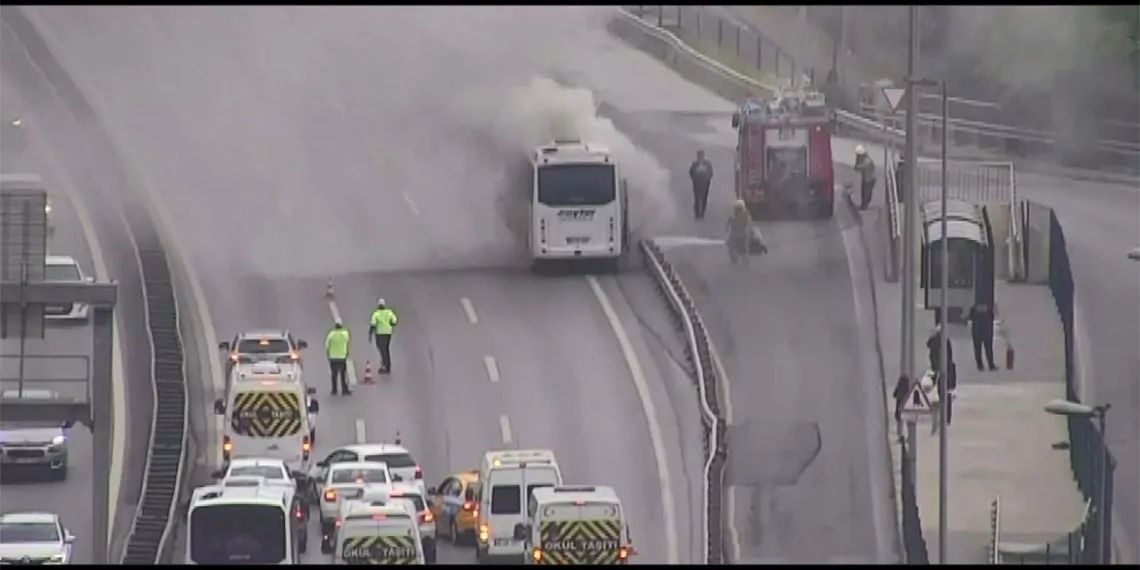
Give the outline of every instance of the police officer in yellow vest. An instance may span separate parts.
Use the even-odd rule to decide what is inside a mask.
[[[350,339],[350,334],[339,318],[334,321],[334,326],[328,333],[325,340],[325,350],[330,366],[332,395],[338,395],[338,376],[341,392],[346,396],[351,394],[346,378],[347,366],[347,358],[349,353]]]
[[[378,372],[382,374],[387,374],[391,372],[390,344],[393,328],[398,324],[398,318],[395,312],[386,306],[385,299],[381,298],[377,300],[377,306],[371,313],[369,333],[370,341],[374,336],[377,349],[380,354],[381,366]]]

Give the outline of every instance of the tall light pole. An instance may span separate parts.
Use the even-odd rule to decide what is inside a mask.
[[[907,83],[908,92],[916,92],[922,87],[937,87],[941,92],[941,139],[940,204],[941,210],[940,229],[941,239],[940,280],[939,331],[940,353],[938,376],[939,399],[941,410],[938,415],[939,429],[939,564],[946,564],[947,528],[948,459],[947,442],[947,417],[951,403],[949,397],[949,374],[947,354],[948,332],[948,312],[947,308],[949,261],[948,214],[948,162],[947,158],[948,128],[948,92],[944,81],[909,77]]]
[[[901,375],[905,375],[913,385],[918,380],[915,376],[915,311],[917,274],[915,270],[918,220],[917,187],[918,183],[917,166],[917,97],[914,89],[907,89],[906,96],[905,155],[905,190],[903,194],[904,206],[902,294],[902,328]],[[918,58],[919,52],[918,29],[919,7],[911,4],[909,12],[908,78],[918,77]],[[916,472],[917,442],[916,421],[908,421],[907,426],[907,458],[912,478]]]
[[[1097,509],[1098,523],[1097,565],[1101,565],[1109,563],[1108,550],[1111,546],[1111,537],[1107,536],[1109,522],[1106,507],[1109,470],[1109,452],[1106,431],[1106,414],[1112,404],[1105,404],[1098,406],[1091,406],[1064,400],[1052,400],[1045,407],[1046,411],[1053,414],[1071,417],[1088,418],[1097,418],[1101,438],[1100,483],[1098,491],[1098,505]]]

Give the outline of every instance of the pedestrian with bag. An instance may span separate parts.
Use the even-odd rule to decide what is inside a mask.
[[[982,372],[986,369],[983,362],[982,354],[985,353],[985,362],[988,366],[990,371],[996,371],[997,367],[994,362],[993,353],[995,313],[992,306],[984,302],[979,302],[972,306],[968,314],[968,320],[971,325],[971,335],[975,360],[978,370]]]

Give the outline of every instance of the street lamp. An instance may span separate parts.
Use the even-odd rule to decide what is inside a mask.
[[[1109,472],[1109,452],[1106,434],[1106,413],[1110,408],[1112,404],[1105,404],[1098,406],[1091,406],[1065,400],[1055,399],[1046,404],[1045,411],[1049,413],[1068,417],[1089,418],[1097,418],[1101,441],[1101,477],[1098,501],[1099,532],[1097,550],[1098,564],[1106,564],[1108,559],[1105,545],[1110,543],[1106,534],[1108,526],[1107,510],[1105,506]]]

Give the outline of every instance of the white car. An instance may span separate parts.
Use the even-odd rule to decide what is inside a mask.
[[[214,478],[224,482],[232,477],[263,477],[269,484],[280,484],[296,489],[296,481],[305,474],[298,472],[291,472],[283,460],[274,458],[234,458],[229,461],[225,469],[217,471],[212,474]]]
[[[423,470],[407,449],[398,443],[365,443],[361,444],[344,445],[333,450],[323,461],[327,464],[349,461],[358,461],[381,462],[386,464],[395,482],[416,483],[420,488],[421,494],[426,494]]]
[[[400,482],[392,484],[389,493],[389,502],[404,502],[410,511],[414,513],[418,523],[426,564],[436,564],[436,526],[433,515],[426,502],[423,489],[415,483]]]
[[[0,515],[0,565],[13,564],[71,564],[74,537],[60,522],[56,513],[25,512],[23,513],[11,513]]]
[[[374,486],[387,487],[392,483],[393,477],[385,463],[353,461],[329,464],[319,462],[309,476],[313,486],[312,491],[318,501],[322,536],[323,540],[331,537],[339,507],[339,491],[364,487],[366,491]]]
[[[94,279],[84,274],[78,263],[72,256],[50,255],[45,257],[45,267],[44,280],[56,282],[78,282],[93,283]],[[72,303],[63,305],[46,305],[44,309],[44,316],[49,319],[83,321],[88,320],[89,306],[83,303]]]

